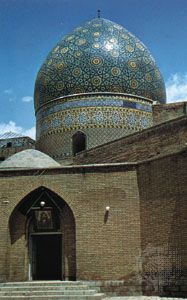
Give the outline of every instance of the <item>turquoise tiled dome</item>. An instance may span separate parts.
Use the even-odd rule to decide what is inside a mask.
[[[76,28],[72,33],[65,36],[52,50],[39,71],[36,81],[35,88],[35,106],[36,110],[45,103],[56,98],[68,95],[85,93],[102,92],[123,93],[136,95],[151,99],[155,101],[164,102],[166,98],[164,81],[154,59],[144,45],[133,35],[123,27],[115,23],[105,19],[97,18],[86,23],[81,27]]]

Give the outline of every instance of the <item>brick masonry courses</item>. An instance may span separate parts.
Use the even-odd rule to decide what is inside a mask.
[[[186,191],[186,184],[187,174],[186,169],[187,155],[185,151],[143,163],[68,167],[58,169],[17,171],[1,171],[0,175],[1,205],[0,247],[1,251],[0,264],[0,281],[11,280],[28,280],[28,266],[27,243],[22,225],[25,221],[23,216],[20,216],[17,226],[17,233],[20,227],[20,238],[11,245],[8,224],[10,215],[18,203],[29,193],[42,185],[56,193],[69,205],[74,214],[76,227],[76,254],[77,280],[124,280],[125,289],[121,289],[120,293],[127,294],[134,292],[141,294],[141,282],[144,294],[152,294],[186,296],[187,290],[186,278],[187,262],[187,256]],[[106,218],[106,206],[110,206],[108,218]],[[159,277],[155,276],[158,271]]]
[[[165,155],[177,151],[182,148],[186,147],[187,139],[187,117],[183,115],[183,117],[163,123],[133,134],[103,145],[76,155],[74,158],[74,164],[106,163],[115,162],[133,162],[144,160],[155,157],[161,155]]]
[[[148,295],[153,293],[149,291],[151,283],[157,290],[156,284],[163,283],[161,294],[169,296],[187,296],[187,289],[186,285],[187,281],[187,226],[186,215],[187,209],[186,194],[187,190],[186,185],[187,174],[186,170],[187,156],[187,152],[185,151],[178,154],[168,156],[164,158],[140,164],[138,168],[138,181],[140,198],[141,238],[142,259],[143,281],[143,289]],[[156,281],[154,276],[158,276]],[[155,273],[155,268],[157,271],[157,275]]]
[[[2,218],[1,235],[3,237],[1,249],[1,279],[5,279],[11,271],[11,280],[25,280],[28,273],[27,267],[28,263],[28,258],[23,244],[27,242],[24,236],[24,232],[20,232],[20,239],[10,246],[8,230],[8,221],[12,211],[22,198],[30,192],[40,186],[44,186],[55,192],[65,200],[72,210],[76,219],[77,279],[107,279],[114,278],[118,279],[129,273],[132,267],[136,270],[136,265],[135,256],[139,255],[140,243],[140,233],[139,200],[137,186],[136,170],[132,170],[122,173],[115,172],[113,173],[91,172],[79,173],[73,172],[63,174],[35,176],[20,176],[1,178],[1,192],[4,199],[9,201],[9,204],[1,203]],[[107,221],[104,221],[106,206],[111,206],[111,212]],[[123,256],[123,249],[128,242],[127,256]],[[20,216],[20,222],[24,222],[23,217]],[[125,230],[130,233],[124,236]],[[7,253],[7,247],[9,250],[9,256]],[[116,180],[112,181],[114,175]],[[133,218],[129,217],[133,215]]]
[[[179,102],[177,103],[171,103],[165,104],[153,105],[153,123],[154,125],[169,121],[186,115],[187,113],[187,106],[186,102]]]

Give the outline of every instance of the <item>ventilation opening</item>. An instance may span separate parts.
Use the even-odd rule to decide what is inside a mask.
[[[72,138],[73,146],[73,154],[74,156],[78,153],[86,149],[86,135],[82,132],[78,131],[80,132],[76,132],[73,136]]]

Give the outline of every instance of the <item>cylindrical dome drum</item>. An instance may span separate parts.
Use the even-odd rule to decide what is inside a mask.
[[[156,101],[164,103],[166,98],[164,82],[160,72],[153,58],[145,46],[133,35],[123,27],[105,19],[98,18],[92,20],[81,27],[76,28],[73,32],[62,39],[49,54],[46,60],[39,71],[35,86],[35,105],[37,128],[37,149],[42,151],[59,160],[68,158],[83,150],[94,147],[148,127],[152,126],[152,102]]]

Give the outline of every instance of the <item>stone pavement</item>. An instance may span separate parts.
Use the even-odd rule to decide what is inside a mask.
[[[187,300],[187,298],[178,298],[166,297],[150,296],[128,296],[124,297],[122,296],[120,297],[108,297],[103,299],[106,300],[185,300],[185,299]]]

